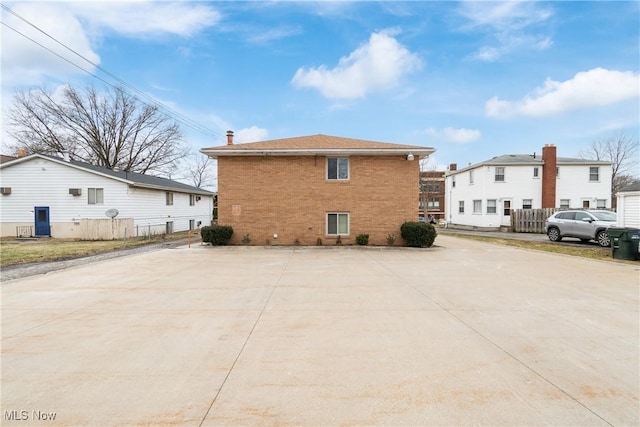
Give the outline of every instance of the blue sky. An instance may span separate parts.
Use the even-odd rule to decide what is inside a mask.
[[[207,134],[183,125],[186,141],[195,149],[226,144],[225,131],[234,129],[237,143],[324,133],[337,136],[435,147],[431,165],[443,170],[449,163],[476,163],[498,155],[540,152],[543,144],[554,143],[560,156],[575,157],[595,140],[622,135],[639,138],[640,98],[640,2],[301,2],[279,1],[249,2],[86,2],[4,2],[16,13],[120,79],[209,130]],[[3,127],[15,88],[97,85],[104,84],[2,25],[2,95]],[[3,9],[2,22],[34,38],[87,70],[114,84],[114,79],[49,40]],[[9,138],[3,129],[3,145]]]

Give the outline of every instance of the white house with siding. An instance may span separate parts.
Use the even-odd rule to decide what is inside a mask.
[[[64,238],[96,239],[104,238],[105,234],[111,238],[138,236],[184,231],[211,224],[213,212],[214,193],[182,183],[158,177],[109,169],[81,162],[44,155],[35,154],[0,164],[0,231],[2,236],[31,235]],[[110,218],[117,212],[117,217]]]
[[[618,217],[617,226],[619,227],[640,228],[640,183],[634,183],[624,188],[617,193],[617,209]]]
[[[489,160],[460,169],[453,163],[445,175],[446,205],[446,220],[449,225],[483,229],[497,229],[511,225],[511,211],[515,209],[570,208],[611,209],[611,184],[612,170],[610,162],[569,158],[557,157],[555,145],[545,145],[542,156],[534,154],[514,154],[495,157]]]

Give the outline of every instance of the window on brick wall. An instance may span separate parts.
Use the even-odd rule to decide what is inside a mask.
[[[440,203],[439,199],[433,198],[429,198],[427,202],[427,208],[430,209],[439,209],[440,205]]]
[[[349,180],[349,158],[327,158],[327,180]]]
[[[349,213],[336,212],[332,212],[327,214],[327,235],[333,236],[342,235],[349,235]]]

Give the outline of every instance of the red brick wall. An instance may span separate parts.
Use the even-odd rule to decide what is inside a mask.
[[[296,239],[303,245],[315,245],[318,237],[326,244],[335,244],[335,237],[326,236],[326,212],[350,212],[350,235],[341,237],[343,244],[355,244],[355,235],[363,233],[370,235],[369,244],[385,245],[388,233],[397,235],[396,244],[401,244],[400,227],[404,221],[416,221],[418,214],[418,193],[419,161],[406,161],[404,156],[350,156],[350,177],[348,181],[326,181],[326,156],[302,156],[296,157],[262,156],[258,157],[218,157],[218,224],[232,226],[235,231],[230,244],[240,244],[244,235],[248,233],[252,245],[278,244],[283,245],[293,245]],[[278,233],[277,241],[272,237]]]
[[[547,143],[543,148],[542,153],[543,164],[542,177],[542,208],[556,208],[556,175],[557,159],[556,146]]]

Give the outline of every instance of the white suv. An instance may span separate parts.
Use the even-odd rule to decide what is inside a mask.
[[[594,240],[601,246],[605,247],[610,246],[610,240],[606,229],[615,225],[617,221],[617,216],[614,212],[602,210],[568,210],[556,212],[545,221],[545,232],[551,241],[559,241],[566,237],[580,238],[583,242]]]

